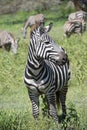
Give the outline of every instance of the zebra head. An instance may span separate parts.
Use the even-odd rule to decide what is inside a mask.
[[[63,48],[56,44],[54,40],[48,35],[46,31],[44,31],[44,28],[40,28],[40,26],[37,30],[37,32],[35,34],[36,40],[36,44],[35,49],[37,58],[44,60],[45,58],[45,60],[49,60],[49,61],[53,62],[58,65],[62,65],[66,63],[68,58],[66,53]]]

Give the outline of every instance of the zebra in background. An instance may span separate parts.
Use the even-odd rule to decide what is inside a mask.
[[[1,47],[7,51],[10,51],[11,48],[13,52],[15,55],[17,52],[19,39],[20,38],[16,39],[15,39],[12,33],[2,30],[0,30],[0,47]]]
[[[68,37],[72,36],[70,35],[75,33],[78,34],[82,34],[85,30],[86,32],[86,23],[83,19],[79,20],[81,19],[77,20],[79,19],[75,19],[71,21],[66,21],[64,25],[64,36]]]
[[[25,22],[23,28],[22,27],[23,38],[26,38],[27,30],[28,27],[32,27],[34,25],[38,22],[44,23],[43,24],[44,26],[45,20],[45,16],[42,14],[38,14],[36,15],[30,16]],[[45,32],[49,32],[51,29],[53,25],[53,23],[50,23],[50,26],[45,26],[44,28]]]
[[[69,15],[68,20],[71,21],[75,19],[82,19],[86,20],[87,16],[87,12],[80,10],[81,11],[77,11],[73,13],[72,13]]]
[[[43,22],[44,24],[45,20],[45,16],[42,14],[38,14],[36,15],[30,16],[24,23],[24,25],[22,29],[23,37],[26,38],[27,30],[27,28],[32,26],[35,25],[36,22]]]
[[[58,103],[60,100],[62,107],[62,116],[65,117],[66,113],[66,107],[65,103],[66,99],[66,94],[68,89],[67,84],[70,77],[69,62],[68,57],[66,53],[63,48],[57,45],[53,39],[49,36],[47,32],[46,33],[43,26],[39,21],[37,24],[33,26],[33,30],[31,27],[32,32],[30,31],[31,32],[31,36],[29,48],[28,53],[28,57],[25,70],[24,81],[28,89],[29,96],[32,104],[32,112],[35,119],[38,119],[39,115],[39,97],[41,94],[45,94],[47,101],[50,117],[51,115],[58,124],[58,118],[56,106],[56,102]]]

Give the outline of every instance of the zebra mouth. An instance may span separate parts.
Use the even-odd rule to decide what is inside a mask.
[[[68,60],[63,59],[65,60],[58,61],[60,60],[51,59],[50,61],[57,65],[61,65],[60,66],[65,64],[67,61]]]
[[[66,54],[65,56],[58,58],[60,57],[53,57],[53,55],[50,59],[50,61],[57,65],[64,65],[68,60],[68,58]]]
[[[67,62],[64,61],[56,61],[56,65],[63,65]]]

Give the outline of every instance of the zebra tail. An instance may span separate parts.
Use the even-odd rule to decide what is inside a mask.
[[[60,102],[59,95],[59,91],[57,91],[56,94],[56,100],[57,108],[60,109]]]

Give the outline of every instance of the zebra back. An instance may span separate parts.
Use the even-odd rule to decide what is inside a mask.
[[[24,25],[22,29],[23,37],[26,38],[27,30],[28,27],[32,27],[34,25],[39,22],[42,23],[46,22],[45,21],[45,16],[42,14],[38,14],[36,15],[30,16],[24,23]]]
[[[69,21],[71,21],[75,19],[79,19],[77,20],[82,19],[86,20],[87,16],[87,12],[83,11],[76,11],[78,12],[71,13],[68,18]]]

